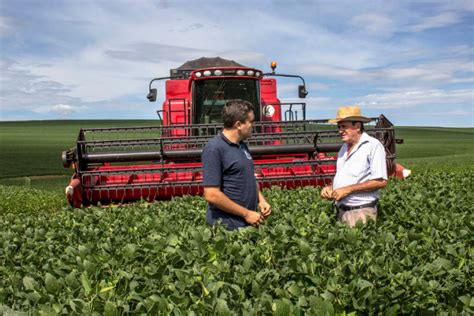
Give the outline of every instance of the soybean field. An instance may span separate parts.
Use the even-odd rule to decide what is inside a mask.
[[[473,227],[474,129],[399,127],[396,131],[398,138],[404,138],[404,144],[397,146],[398,161],[413,171],[413,176],[403,181],[392,179],[382,193],[380,218],[376,221],[350,229],[336,221],[333,203],[319,199],[320,188],[309,187],[291,190],[275,187],[264,192],[273,209],[273,214],[261,227],[229,232],[219,226],[211,228],[205,222],[206,203],[201,197],[186,197],[152,203],[140,202],[131,205],[74,209],[67,205],[63,191],[71,171],[62,168],[60,152],[73,146],[79,127],[157,124],[144,121],[52,121],[48,122],[0,122],[0,312],[7,315],[125,315],[129,314],[158,315],[367,315],[429,314],[466,315],[474,314],[473,279]]]

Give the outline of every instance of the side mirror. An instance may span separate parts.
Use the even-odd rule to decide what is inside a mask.
[[[298,88],[298,94],[299,98],[305,98],[308,93],[305,87],[305,85],[299,85]]]
[[[151,89],[150,88],[149,94],[148,92],[147,99],[151,102],[155,102],[157,97],[157,89],[155,88]]]

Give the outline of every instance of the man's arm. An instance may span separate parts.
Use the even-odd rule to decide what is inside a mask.
[[[258,199],[259,203],[258,203],[263,216],[266,217],[270,216],[271,214],[271,207],[269,203],[268,203],[260,190],[258,186],[257,187]]]
[[[263,219],[262,215],[257,212],[249,210],[241,206],[233,201],[229,198],[217,187],[204,187],[204,196],[205,200],[221,210],[228,213],[239,216],[244,218],[247,223],[254,226],[258,226],[259,224],[263,224]]]
[[[382,178],[377,179],[373,179],[362,183],[356,184],[351,185],[337,189],[333,191],[331,197],[338,201],[342,199],[350,194],[360,192],[368,192],[383,188],[387,185],[388,181]]]

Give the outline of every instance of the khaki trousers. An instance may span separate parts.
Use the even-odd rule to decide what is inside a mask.
[[[377,206],[373,206],[375,207],[368,207],[354,210],[346,211],[345,211],[338,209],[338,219],[342,222],[346,224],[351,227],[355,226],[357,221],[360,220],[365,224],[369,219],[371,219],[375,221],[377,217]]]

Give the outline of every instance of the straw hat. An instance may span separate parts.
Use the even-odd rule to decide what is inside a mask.
[[[337,123],[343,121],[351,121],[366,122],[370,122],[371,120],[372,119],[366,117],[361,114],[361,111],[359,106],[342,106],[344,107],[339,107],[337,113],[337,118],[328,120],[329,123]]]

